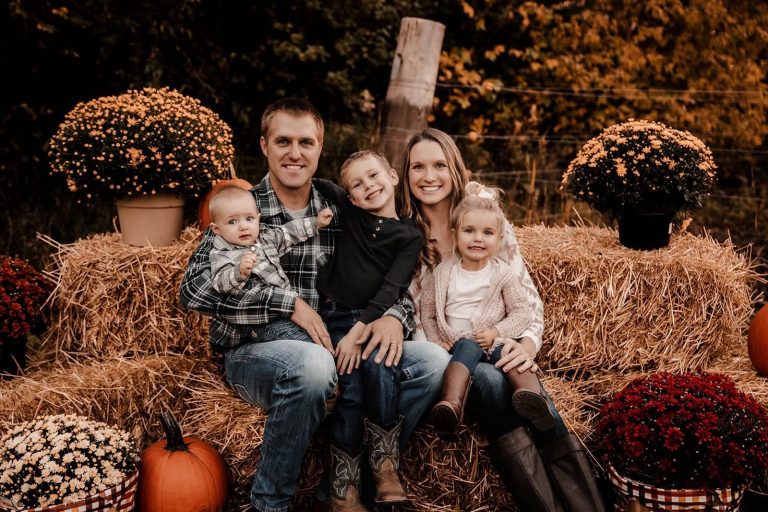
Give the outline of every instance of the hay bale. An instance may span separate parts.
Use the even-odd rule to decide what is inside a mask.
[[[200,232],[194,228],[187,228],[176,243],[163,247],[134,247],[124,244],[119,234],[101,234],[64,246],[45,236],[40,237],[57,250],[53,255],[54,269],[47,274],[58,283],[52,297],[53,314],[50,328],[44,339],[44,344],[54,346],[56,352],[67,352],[70,356],[119,357],[176,353],[183,354],[206,354],[208,349],[208,319],[202,315],[182,310],[179,301],[179,286],[189,258],[199,240]]]
[[[173,411],[182,409],[188,400],[186,389],[190,381],[198,371],[208,363],[188,357],[172,356],[129,359],[118,358],[104,361],[90,361],[53,365],[46,369],[0,383],[0,430],[4,431],[12,425],[43,415],[54,414],[77,414],[117,426],[132,433],[137,440],[146,441],[159,437],[162,431],[157,420],[159,413],[167,408]]]
[[[430,426],[422,426],[417,429],[404,454],[401,465],[410,502],[399,510],[418,510],[453,511],[457,506],[462,510],[494,510],[514,510],[513,499],[507,492],[489,461],[486,449],[488,444],[475,423],[461,428],[456,441],[441,440]],[[230,467],[230,473],[233,477],[235,502],[241,506],[247,503],[252,479],[258,463],[258,447],[263,439],[263,431],[266,415],[263,410],[251,406],[235,394],[216,372],[203,368],[187,386],[188,402],[181,423],[185,432],[201,437],[218,448]],[[545,375],[541,380],[554,398],[567,424],[580,436],[586,436],[594,411],[588,407],[595,399],[587,396],[583,385],[560,380],[556,377]],[[297,493],[296,504],[299,510],[309,506],[322,474],[328,469],[330,438],[330,422],[325,421],[314,436],[306,453]]]
[[[544,346],[540,356],[543,364],[561,371],[580,373],[610,370],[622,371],[676,370],[705,367],[714,356],[725,353],[742,344],[756,297],[752,287],[759,278],[748,255],[737,253],[730,242],[720,243],[707,236],[674,235],[668,248],[652,251],[634,251],[619,245],[616,231],[608,228],[531,226],[516,229],[521,249],[545,306]]]

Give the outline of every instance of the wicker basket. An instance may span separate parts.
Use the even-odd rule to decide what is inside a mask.
[[[618,473],[614,467],[608,466],[608,476],[616,495],[616,512],[623,512],[628,510],[637,511],[687,511],[738,512],[745,488],[701,489],[666,489],[639,482],[623,476]]]
[[[0,503],[0,511],[28,512],[133,512],[137,489],[139,472],[137,471],[116,485],[101,492],[77,502],[47,507],[42,507],[23,509],[10,508],[6,505]]]

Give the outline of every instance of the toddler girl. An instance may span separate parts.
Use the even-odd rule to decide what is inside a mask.
[[[453,355],[444,374],[440,400],[432,410],[431,419],[439,431],[451,433],[460,424],[472,374],[479,361],[498,362],[516,344],[532,321],[532,313],[518,279],[505,261],[497,257],[505,227],[505,218],[498,202],[500,189],[486,187],[476,182],[469,182],[465,196],[452,212],[450,222],[455,246],[453,256],[445,259],[423,280],[421,322],[427,339],[439,343]],[[512,392],[512,406],[518,414],[529,419],[537,430],[545,431],[555,427],[555,420],[537,376],[533,371],[512,368],[503,372]]]

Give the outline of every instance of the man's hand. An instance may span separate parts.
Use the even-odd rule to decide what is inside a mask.
[[[384,316],[367,325],[362,342],[363,344],[370,334],[370,338],[361,358],[366,361],[376,347],[380,347],[374,362],[378,364],[385,360],[385,366],[390,367],[394,364],[399,364],[403,351],[403,327],[399,320],[391,316]]]
[[[297,296],[294,311],[290,318],[295,324],[307,331],[314,343],[321,345],[327,349],[330,353],[334,352],[330,337],[324,323],[318,313],[301,298]]]
[[[475,340],[482,349],[487,350],[491,348],[493,344],[495,339],[500,336],[499,330],[493,327],[491,328],[476,330],[472,333]]]
[[[521,372],[529,370],[534,372],[538,371],[538,366],[535,362],[530,352],[524,346],[521,342],[510,340],[502,347],[500,360],[494,365],[505,373],[513,369]]]
[[[256,255],[251,252],[248,252],[243,255],[240,260],[239,270],[240,274],[243,279],[247,279],[249,276],[253,268],[258,260]]]
[[[318,213],[317,218],[317,228],[320,229],[329,226],[333,218],[333,211],[329,208],[325,208]]]

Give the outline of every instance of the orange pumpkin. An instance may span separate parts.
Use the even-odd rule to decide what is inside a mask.
[[[161,414],[161,422],[167,437],[151,445],[142,452],[139,475],[139,509],[146,512],[182,512],[195,511],[216,512],[224,510],[228,499],[229,489],[228,475],[223,458],[212,446],[195,437],[183,437],[179,426],[169,411]]]
[[[200,231],[205,231],[210,223],[211,219],[209,208],[210,199],[220,189],[233,185],[244,189],[249,190],[254,187],[248,181],[235,177],[235,178],[218,181],[208,192],[200,202],[198,210],[198,223]]]
[[[748,336],[748,351],[749,357],[758,374],[764,377],[768,377],[768,304],[765,304],[757,313],[750,325]]]

